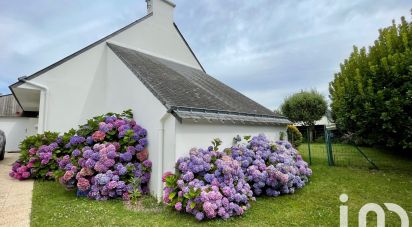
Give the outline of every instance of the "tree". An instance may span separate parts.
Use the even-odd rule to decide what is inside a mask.
[[[309,154],[309,161],[311,164],[311,155],[310,144],[311,132],[316,121],[321,119],[326,112],[327,108],[327,104],[324,97],[321,94],[314,90],[310,91],[302,91],[286,98],[284,102],[281,106],[282,113],[292,121],[296,123],[300,122],[307,126],[307,135]]]
[[[392,148],[400,148],[409,151],[412,147],[412,24],[401,17],[401,24],[396,24],[394,20],[391,26],[379,30],[379,37],[367,51],[365,47],[359,49],[355,46],[350,56],[340,65],[340,72],[336,73],[334,79],[329,86],[332,109],[337,127],[353,134],[357,143],[369,145],[382,145]]]
[[[324,97],[321,94],[314,90],[310,91],[302,91],[295,94],[286,98],[284,102],[281,107],[282,113],[292,121],[296,123],[300,122],[307,126],[312,127],[316,121],[321,119],[323,115],[325,115],[327,108],[327,104]]]
[[[296,126],[292,125],[288,125],[287,128],[287,132],[289,141],[290,141],[295,148],[296,148],[301,144],[303,140],[303,136],[302,134]]]

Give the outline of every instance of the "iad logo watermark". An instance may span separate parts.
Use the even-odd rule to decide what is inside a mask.
[[[385,212],[383,208],[379,205],[375,203],[366,203],[359,211],[358,219],[359,227],[367,227],[367,215],[370,211],[376,213],[377,217],[377,227],[385,227]],[[408,216],[406,212],[403,208],[396,204],[392,203],[384,203],[385,207],[390,211],[394,212],[400,217],[401,223],[401,227],[409,227],[409,220]],[[348,206],[344,205],[340,205],[340,227],[348,227]],[[345,203],[349,200],[348,195],[342,193],[339,198],[342,203]]]

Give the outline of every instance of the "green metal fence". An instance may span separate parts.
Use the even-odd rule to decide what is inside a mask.
[[[308,144],[302,144],[298,149],[306,161],[312,160],[312,165],[323,165],[343,167],[363,168],[380,170],[403,171],[412,172],[412,160],[392,153],[374,148],[364,147],[358,147],[354,145],[334,142],[333,133],[329,131],[325,131],[325,143],[313,143],[310,145],[311,155],[309,156]]]
[[[308,161],[312,159],[312,165],[323,165],[336,166],[357,167],[375,169],[379,169],[379,164],[376,163],[382,163],[382,157],[377,161],[369,150],[364,148],[358,148],[362,151],[360,152],[355,146],[346,144],[324,143],[311,143],[311,157],[310,159],[308,148],[308,144],[303,144],[299,147],[299,151],[302,155],[304,159]],[[361,152],[365,153],[364,157]],[[364,158],[367,157],[368,159]]]

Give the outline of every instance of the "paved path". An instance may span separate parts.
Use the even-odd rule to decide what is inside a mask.
[[[15,153],[6,153],[4,160],[0,161],[0,226],[12,226],[10,227],[30,226],[30,219],[32,196],[33,182],[32,180],[20,181],[11,178],[8,174],[11,168],[12,163],[17,159],[19,154]]]

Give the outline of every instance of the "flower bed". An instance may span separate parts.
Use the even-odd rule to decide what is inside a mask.
[[[283,141],[278,141],[272,145],[264,135],[261,135],[254,137],[246,144],[242,144],[231,147],[231,151],[232,157],[242,163],[242,168],[245,173],[248,182],[251,186],[256,197],[262,194],[270,196],[277,196],[281,194],[292,194],[295,190],[304,186],[312,172],[307,163],[303,161],[301,155],[298,154],[297,150],[292,147],[289,142]]]
[[[108,113],[88,120],[87,124],[80,126],[77,131],[73,129],[59,137],[57,133],[48,133],[29,137],[21,143],[21,156],[17,162],[13,164],[10,176],[20,180],[31,178],[57,179],[69,190],[77,189],[78,196],[87,196],[92,199],[101,200],[119,197],[125,199],[148,192],[148,185],[150,177],[152,163],[148,159],[147,142],[147,131],[136,123],[133,119],[132,113],[129,109],[121,114]]]
[[[122,197],[124,200],[129,198],[129,193],[147,193],[152,163],[148,160],[147,143],[146,135],[148,131],[138,125],[133,120],[123,116],[117,115],[108,115],[103,117],[99,117],[94,119],[80,129],[78,135],[73,136],[69,143],[64,146],[72,149],[71,155],[67,155],[58,161],[59,166],[64,173],[59,180],[68,190],[77,188],[80,195],[87,195],[90,199],[105,200],[111,198]],[[132,185],[134,178],[139,180],[137,191]],[[97,127],[95,131],[91,130],[93,126]],[[83,143],[87,144],[79,147]]]
[[[210,147],[206,150],[200,149],[192,149],[188,157],[181,158],[177,161],[175,173],[166,172],[162,178],[165,183],[163,201],[177,211],[190,213],[195,216],[198,220],[218,218],[226,219],[230,217],[242,215],[250,206],[250,200],[254,200],[254,195],[258,196],[264,194],[271,196],[294,193],[295,190],[304,186],[312,172],[295,149],[288,142],[278,141],[272,145],[263,134],[253,138],[245,144],[237,144],[242,140],[236,136],[234,147],[225,149],[223,153],[217,149],[221,141],[215,139],[213,143],[215,147]]]
[[[190,151],[190,156],[179,159],[176,165],[176,174],[165,173],[164,178],[165,186],[163,201],[173,207],[178,211],[183,211],[193,214],[199,220],[206,218],[210,219],[219,217],[225,219],[233,216],[242,215],[250,206],[249,200],[254,199],[249,184],[246,183],[243,172],[238,161],[234,160],[223,152],[215,151],[211,147],[206,150],[200,149],[198,150],[194,149]]]
[[[28,137],[20,143],[20,156],[18,160],[12,165],[12,169],[9,174],[10,176],[19,180],[23,180],[31,178],[36,179],[54,179],[54,171],[58,170],[58,167],[54,159],[57,157],[65,155],[67,151],[60,149],[58,142],[58,133],[48,132],[43,133],[45,134],[40,134]]]

